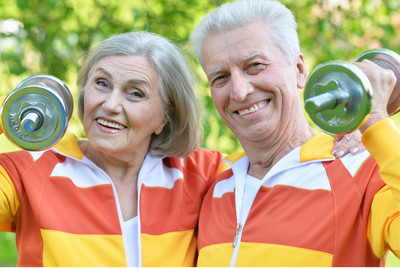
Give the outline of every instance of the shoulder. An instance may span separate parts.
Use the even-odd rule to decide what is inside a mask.
[[[209,150],[204,148],[197,148],[194,152],[185,158],[184,159],[187,164],[196,165],[196,166],[207,165],[207,166],[212,165],[219,165],[223,157],[223,155],[221,152],[213,150]]]
[[[189,192],[196,191],[202,191],[208,188],[211,183],[214,182],[220,170],[221,165],[223,156],[221,152],[213,150],[209,150],[204,148],[198,148],[188,156],[183,158],[178,158],[168,157],[163,159],[164,166],[181,170],[184,179],[184,183],[188,189],[193,189]]]

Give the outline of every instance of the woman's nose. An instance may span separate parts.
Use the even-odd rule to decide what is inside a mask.
[[[107,113],[111,114],[116,113],[120,113],[122,110],[122,103],[123,97],[122,99],[122,94],[119,90],[115,89],[113,89],[107,96],[103,104],[103,108]]]

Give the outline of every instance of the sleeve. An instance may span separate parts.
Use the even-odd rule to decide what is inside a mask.
[[[11,231],[11,224],[14,220],[14,216],[16,213],[19,206],[18,194],[15,186],[11,179],[5,170],[1,165],[0,168],[0,231]]]
[[[198,148],[192,155],[190,162],[186,162],[187,168],[190,170],[195,170],[199,174],[201,178],[203,178],[208,189],[211,184],[215,181],[220,170],[223,156],[221,152],[209,150],[202,148]]]
[[[381,259],[389,248],[397,257],[400,257],[400,132],[390,118],[386,118],[373,125],[365,131],[362,137],[362,141],[364,145],[374,158],[380,167],[380,175],[386,184],[382,189],[378,191],[373,200],[370,211],[368,223],[368,237],[375,255]]]
[[[0,168],[0,231],[11,231],[11,224],[18,208],[19,204],[17,192],[14,184],[9,176],[5,170],[1,165]],[[5,149],[4,142],[10,143],[4,138],[4,132],[2,122],[0,119],[0,131],[1,139],[2,143],[0,147],[0,151],[5,151]],[[0,108],[3,103],[7,96],[0,96]]]

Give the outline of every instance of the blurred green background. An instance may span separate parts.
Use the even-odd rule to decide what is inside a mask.
[[[216,0],[120,0],[116,1],[104,0],[0,0],[0,94],[5,95],[12,91],[18,83],[28,76],[41,73],[54,75],[64,81],[70,89],[73,95],[77,95],[76,79],[78,70],[89,50],[102,40],[112,35],[129,31],[149,31],[158,33],[170,39],[184,49],[200,79],[200,94],[204,105],[203,116],[205,130],[204,147],[220,150],[226,153],[239,152],[241,148],[237,140],[221,121],[213,106],[205,77],[191,51],[188,41],[189,35],[195,24],[209,11],[221,4],[230,1]],[[343,60],[352,61],[361,53],[368,49],[382,47],[388,48],[400,53],[400,0],[282,0],[294,13],[297,18],[302,49],[309,72],[318,64],[330,60]],[[17,257],[14,234],[0,232],[0,266],[15,266]],[[84,137],[81,125],[74,110],[74,115],[69,124],[68,132]],[[4,138],[0,137],[0,150],[10,150],[14,149]],[[390,253],[387,266],[400,266],[400,261]],[[395,114],[394,119],[398,125],[399,116]]]

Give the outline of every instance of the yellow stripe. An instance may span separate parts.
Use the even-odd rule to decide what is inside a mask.
[[[374,253],[378,258],[382,258],[386,254],[387,248],[387,243],[390,244],[390,250],[400,256],[400,229],[399,210],[396,204],[395,198],[389,186],[383,186],[374,197],[369,215],[368,226],[368,237]]]
[[[222,244],[217,244],[208,246],[203,248],[199,251],[199,255],[198,262],[197,266],[202,267],[229,267],[233,251],[233,248],[232,243],[220,243]]]
[[[19,205],[18,195],[14,184],[3,167],[0,166],[0,201],[1,199],[0,206],[0,220],[1,218],[0,226],[0,230],[9,231],[9,223],[13,221],[15,215],[18,209]]]
[[[328,267],[332,266],[333,255],[328,253],[317,251],[301,248],[287,246],[283,245],[269,244],[253,243],[241,242],[240,247],[239,254],[237,259],[236,266],[286,266],[284,267],[293,266],[304,266],[308,267],[313,266],[324,267]],[[256,256],[260,257],[256,258]]]
[[[78,145],[77,140],[78,140],[76,136],[72,134],[69,134],[64,137],[61,141],[54,146],[56,149],[70,156],[74,157],[78,159],[82,159],[84,155],[80,149]]]
[[[158,235],[141,234],[142,252],[142,265],[149,267],[166,266],[183,267],[181,266],[191,267],[196,266],[194,262],[196,250],[196,240],[193,235],[193,230],[187,230],[189,231],[174,232]]]
[[[290,267],[297,266],[295,267],[308,266],[328,267],[332,266],[333,255],[328,253],[281,245],[241,242],[238,256],[236,262],[236,266],[240,266],[255,267],[259,266],[266,267]],[[199,266],[229,266],[233,250],[232,243],[224,244],[218,244],[201,248],[199,255]]]
[[[400,256],[400,220],[399,216],[400,198],[400,184],[399,179],[400,159],[399,155],[400,147],[400,132],[395,123],[389,118],[385,118],[371,126],[365,131],[362,137],[362,142],[377,162],[380,168],[379,172],[382,178],[388,186],[381,189],[375,196],[371,207],[369,223],[369,236],[373,250],[376,256],[380,257],[386,250],[385,246],[388,244],[392,252]]]
[[[71,234],[58,231],[48,230],[41,230],[43,241],[43,265],[53,267],[57,266],[70,267],[74,267],[78,266],[83,267],[96,266],[94,267],[119,266],[127,266],[123,240],[122,236],[118,235],[85,235]],[[80,223],[78,218],[76,224]]]
[[[334,138],[326,134],[322,133],[316,135],[305,143],[306,144],[303,144],[301,148],[300,159],[301,162],[309,161],[319,159],[327,159],[334,158],[334,157],[331,153],[332,150],[334,145]]]
[[[225,157],[227,160],[233,163],[237,161],[247,155],[246,154],[245,152],[239,152],[241,153],[236,153]]]

